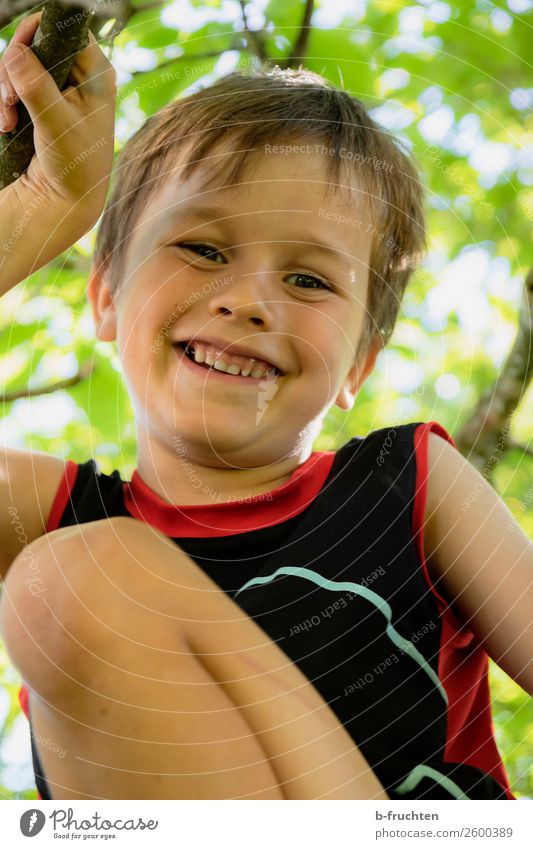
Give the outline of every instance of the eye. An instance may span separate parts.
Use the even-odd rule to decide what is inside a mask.
[[[220,264],[226,264],[226,261],[223,256],[222,253],[215,248],[207,244],[201,243],[181,243],[181,247],[191,251],[200,255],[204,258],[209,259]]]
[[[289,277],[297,278],[311,284],[312,285],[305,285],[301,288],[310,288],[314,289],[318,287],[312,284],[319,284],[320,287],[333,291],[333,287],[320,278],[313,275],[298,272],[293,274],[289,275]]]

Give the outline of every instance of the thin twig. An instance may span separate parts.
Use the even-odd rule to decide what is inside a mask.
[[[304,12],[298,36],[291,52],[281,64],[286,68],[294,68],[302,62],[306,55],[310,36],[312,29],[311,20],[314,10],[314,0],[306,0]]]
[[[533,373],[533,268],[527,273],[519,317],[518,330],[515,341],[496,381],[482,394],[472,415],[454,439],[459,449],[478,469],[486,468],[488,460],[503,453],[509,445],[509,434],[511,421],[521,401],[528,389]]]
[[[93,364],[89,361],[81,366],[76,374],[70,378],[64,379],[45,386],[34,389],[24,389],[11,392],[6,392],[1,396],[1,400],[5,403],[9,403],[19,399],[45,395],[53,393],[57,391],[64,390],[77,384],[86,379],[93,372]]]
[[[242,18],[245,31],[247,35],[248,45],[252,53],[256,55],[262,63],[267,61],[268,57],[264,43],[260,33],[256,31],[250,30],[247,17],[246,10],[247,3],[243,0],[240,0],[240,4],[242,13]]]

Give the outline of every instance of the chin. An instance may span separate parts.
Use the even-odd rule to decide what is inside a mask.
[[[240,428],[234,420],[230,420],[225,424],[223,419],[218,416],[216,424],[201,415],[195,422],[190,418],[185,422],[180,422],[180,416],[176,415],[166,428],[175,442],[181,442],[192,447],[197,446],[203,453],[208,452],[214,455],[221,454],[226,452],[233,453],[243,449],[257,437],[257,428],[254,421],[248,427],[242,423]]]

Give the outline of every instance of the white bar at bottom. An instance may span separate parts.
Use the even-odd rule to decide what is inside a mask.
[[[127,847],[132,846],[156,846],[195,849],[226,847],[233,849],[366,849],[370,847],[404,847],[426,849],[442,847],[492,847],[496,849],[532,849],[532,801],[426,801],[422,802],[318,801],[287,801],[122,800],[31,802],[17,800],[4,802],[1,812],[1,845],[9,848],[32,845],[36,848],[69,844]],[[28,844],[28,839],[35,836],[36,844]]]

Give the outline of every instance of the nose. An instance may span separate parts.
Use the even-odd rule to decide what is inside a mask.
[[[227,282],[223,282],[212,294],[209,299],[208,311],[213,316],[233,316],[235,320],[248,323],[256,327],[267,327],[272,324],[274,311],[276,304],[272,299],[273,293],[269,287],[267,272],[252,272],[239,275],[231,274]]]

